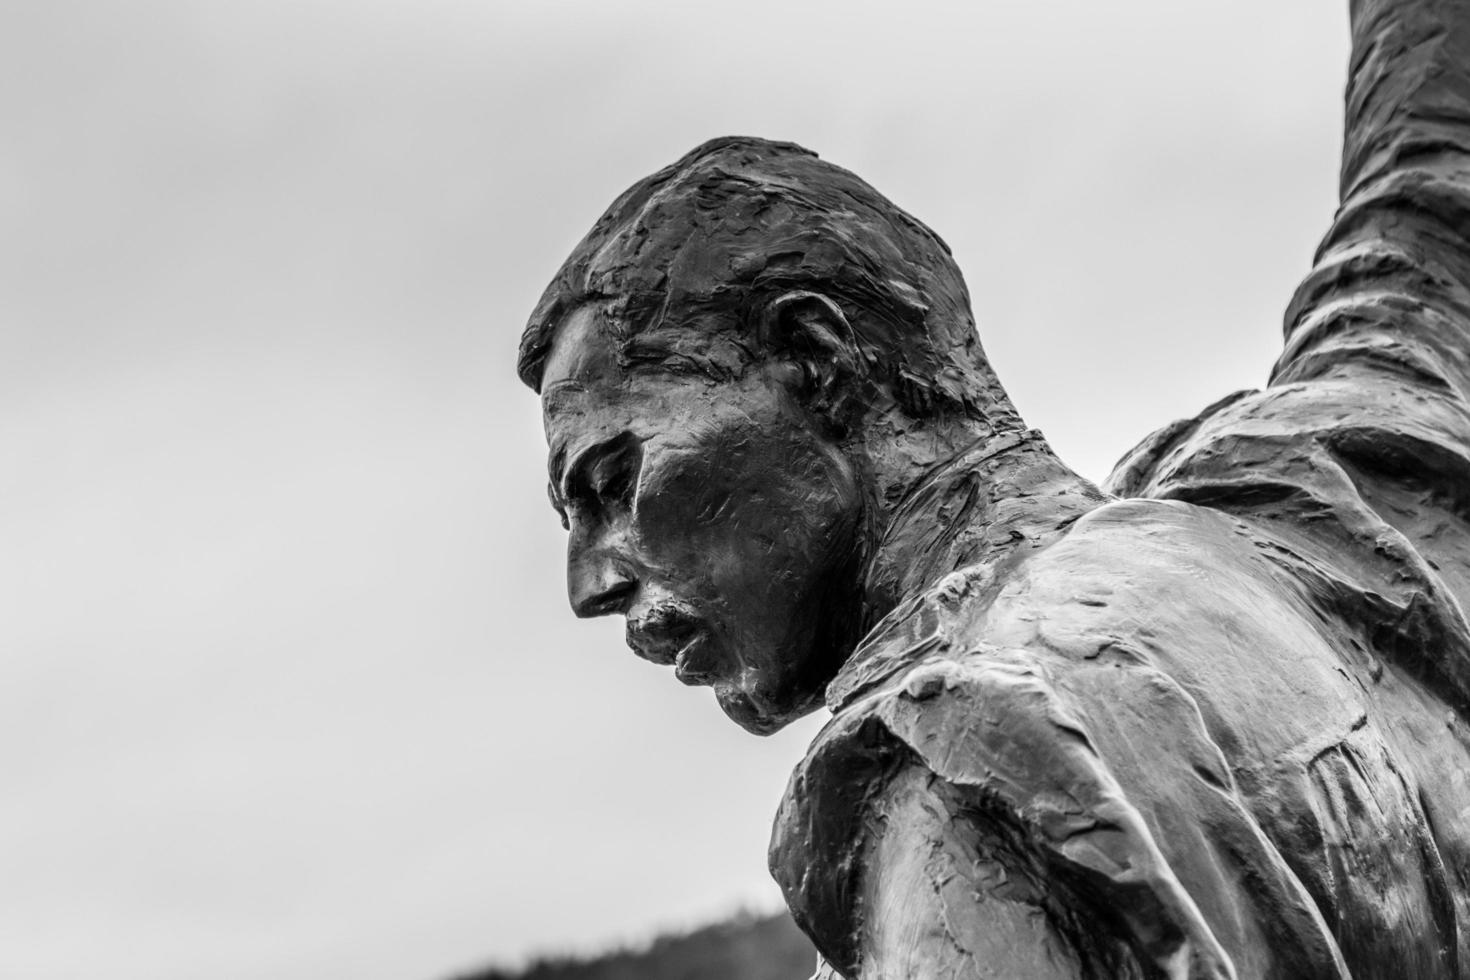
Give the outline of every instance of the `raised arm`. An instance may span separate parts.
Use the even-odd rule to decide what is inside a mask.
[[[1286,316],[1287,347],[1271,379],[1275,384],[1339,376],[1357,371],[1384,371],[1432,386],[1450,385],[1463,397],[1470,389],[1470,4],[1462,0],[1353,0],[1351,7],[1353,42],[1346,106],[1340,209],[1318,252],[1315,267],[1298,290]]]
[[[1425,636],[1383,648],[1456,709],[1470,711],[1470,573],[1470,528],[1460,515],[1470,511],[1470,0],[1352,0],[1353,35],[1340,208],[1285,317],[1286,344],[1265,391],[1238,393],[1150,436],[1121,461],[1105,487],[1118,495],[1178,499],[1247,517],[1314,541],[1365,596],[1395,595],[1394,608],[1379,613],[1373,601],[1355,599],[1343,606],[1370,631],[1410,636],[1422,621]]]

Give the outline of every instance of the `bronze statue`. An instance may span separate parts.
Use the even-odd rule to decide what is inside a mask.
[[[825,702],[834,714],[793,776],[775,824],[770,867],[825,960],[818,976],[856,978],[1446,978],[1470,976],[1470,634],[1470,144],[1470,4],[1462,0],[1355,0],[1341,208],[1286,316],[1286,346],[1265,390],[1237,393],[1147,438],[1099,489],[1071,472],[1013,410],[977,339],[964,283],[940,237],[851,174],[794,145],[734,137],[709,142],[619,197],[547,288],[521,343],[520,375],[543,395],[553,502],[569,529],[569,594],[578,615],[624,614],[630,647],[691,683],[712,685],[724,712],[751,732],[770,732]]]

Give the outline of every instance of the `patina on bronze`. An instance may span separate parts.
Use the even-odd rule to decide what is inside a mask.
[[[1237,393],[1144,440],[1099,490],[1070,471],[1014,411],[979,346],[963,281],[942,240],[856,177],[794,145],[742,138],[716,139],[634,186],[608,209],[550,285],[521,342],[520,375],[543,395],[553,502],[569,527],[569,593],[578,615],[624,614],[631,647],[691,684],[710,684],[727,714],[752,732],[769,732],[825,702],[834,714],[793,776],[774,828],[770,867],[824,958],[819,975],[859,978],[1449,978],[1470,976],[1470,627],[1470,140],[1470,2],[1356,0],[1340,210],[1286,317],[1286,347],[1265,390]]]

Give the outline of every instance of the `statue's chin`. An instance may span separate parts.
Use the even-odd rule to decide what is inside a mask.
[[[745,730],[755,735],[770,735],[810,712],[817,705],[805,704],[784,710],[779,710],[769,707],[762,709],[750,695],[736,687],[717,686],[715,692],[718,703],[727,716]]]

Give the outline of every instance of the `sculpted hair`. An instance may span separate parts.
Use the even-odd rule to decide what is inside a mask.
[[[674,368],[726,376],[765,352],[757,349],[759,319],[769,300],[794,289],[818,292],[839,305],[851,326],[869,378],[914,418],[952,410],[994,412],[1010,408],[981,350],[964,281],[943,239],[853,174],[794,144],[729,136],[708,142],[621,194],[580,243],[544,292],[521,340],[518,369],[522,381],[539,391],[544,362],[561,320],[586,303],[600,304],[629,361],[662,359]],[[656,341],[657,335],[692,330],[706,336],[708,357]]]

